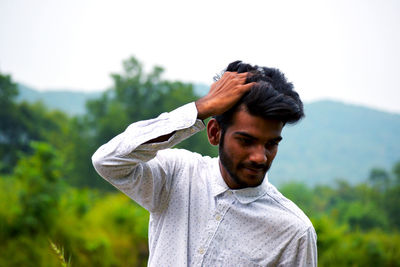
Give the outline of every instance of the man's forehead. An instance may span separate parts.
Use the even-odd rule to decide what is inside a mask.
[[[282,127],[286,124],[282,121],[280,121],[276,119],[270,118],[266,118],[261,115],[254,114],[250,112],[248,108],[245,104],[242,104],[238,106],[233,114],[233,118],[234,120],[235,115],[240,112],[244,113],[251,117],[255,117],[260,119],[267,120],[276,121],[282,123]]]
[[[232,123],[228,129],[231,133],[239,133],[243,135],[245,134],[253,136],[257,138],[273,138],[280,137],[282,129],[284,125],[283,122],[276,120],[272,119],[268,119],[257,116],[252,115],[244,109],[239,109],[233,116]]]

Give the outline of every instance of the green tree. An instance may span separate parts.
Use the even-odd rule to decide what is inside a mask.
[[[292,182],[284,185],[280,188],[281,193],[298,205],[307,215],[310,215],[313,211],[313,194],[311,189],[305,185],[306,184],[296,182]]]
[[[400,185],[400,161],[399,161],[395,163],[392,170],[393,173],[395,178],[395,182],[399,185]]]
[[[392,171],[394,178],[394,180],[391,187],[386,190],[384,197],[384,205],[381,207],[387,212],[390,223],[393,229],[400,230],[400,160],[393,165]]]
[[[15,103],[13,102],[18,94],[18,90],[16,85],[12,80],[11,76],[9,75],[5,75],[0,73],[0,105],[1,105],[3,109],[2,108],[3,113],[5,109],[9,108]]]
[[[9,75],[4,75],[0,73],[0,143],[0,172],[9,172],[11,168],[16,161],[16,152],[12,153],[16,145],[18,149],[22,149],[17,145],[21,142],[22,137],[15,133],[20,133],[22,127],[17,121],[17,107],[14,102],[15,98],[18,94],[17,85],[14,83]]]
[[[132,57],[123,62],[124,70],[122,74],[112,74],[111,76],[114,82],[114,86],[110,90],[106,91],[100,99],[87,102],[88,116],[88,121],[92,127],[96,127],[96,139],[97,143],[101,143],[112,138],[126,128],[130,123],[141,120],[149,119],[171,110],[184,104],[197,99],[197,97],[194,93],[192,85],[179,82],[173,82],[162,79],[163,68],[155,66],[148,74],[144,72],[142,65],[136,58]]]
[[[41,103],[29,104],[25,102],[21,103],[16,103],[15,98],[18,94],[18,90],[16,85],[8,75],[2,75],[0,72],[0,103],[1,107],[0,112],[0,173],[10,173],[16,164],[21,153],[31,153],[33,148],[29,145],[31,141],[46,141],[52,136],[58,136],[54,133],[59,133],[62,122],[66,122],[67,117],[60,112],[49,112],[45,106]]]
[[[51,227],[57,215],[60,196],[65,185],[61,179],[63,162],[58,155],[56,150],[50,145],[42,142],[32,142],[31,145],[34,151],[32,155],[19,160],[13,174],[14,178],[22,182],[23,186],[18,194],[21,207],[24,212],[16,226],[16,230],[33,234],[48,231]]]
[[[373,168],[370,172],[369,177],[368,179],[373,186],[374,187],[378,190],[382,191],[386,190],[389,185],[390,179],[390,177],[387,171],[381,168]]]
[[[75,140],[79,145],[80,153],[88,159],[100,145],[105,143],[118,134],[126,129],[129,124],[138,121],[156,117],[162,113],[170,111],[184,104],[194,101],[198,98],[194,92],[192,84],[175,81],[169,81],[162,78],[163,68],[155,66],[149,73],[144,71],[143,66],[136,58],[132,57],[123,62],[123,72],[120,74],[111,74],[114,83],[113,87],[106,91],[99,99],[88,101],[87,106],[87,114],[76,122],[75,128],[79,130],[79,135]],[[109,188],[95,173],[90,161],[86,161],[84,157],[79,157],[79,162],[75,162],[76,167],[75,171],[85,175],[79,185],[95,185],[104,188]],[[210,146],[203,132],[192,137],[178,145],[178,147],[189,149],[193,151],[208,155],[215,155],[216,149]]]

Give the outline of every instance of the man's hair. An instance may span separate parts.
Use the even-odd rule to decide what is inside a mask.
[[[225,71],[241,73],[245,72],[249,73],[245,83],[257,82],[247,93],[246,92],[233,107],[224,113],[213,117],[217,120],[224,133],[232,123],[232,118],[235,112],[243,108],[252,115],[261,117],[265,119],[272,119],[281,121],[285,124],[292,124],[297,122],[304,117],[303,104],[297,92],[293,91],[293,84],[287,81],[283,73],[277,69],[273,68],[254,66],[238,61],[236,61],[229,64]]]

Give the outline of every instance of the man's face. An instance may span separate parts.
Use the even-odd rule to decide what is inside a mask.
[[[284,124],[279,121],[266,119],[256,116],[251,115],[246,111],[241,109],[233,115],[232,124],[227,128],[219,146],[220,166],[221,174],[228,186],[232,189],[238,189],[248,187],[254,187],[261,184],[276,155],[278,148],[278,143],[282,140],[281,133]]]

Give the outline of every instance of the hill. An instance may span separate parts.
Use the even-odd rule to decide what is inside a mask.
[[[41,102],[51,109],[57,109],[65,112],[70,115],[81,115],[86,112],[85,105],[86,101],[91,99],[95,99],[101,96],[102,92],[101,91],[88,93],[76,91],[66,90],[61,91],[55,90],[39,91],[33,88],[23,84],[18,83],[18,87],[19,93],[17,100],[20,101],[35,102],[39,101]],[[194,89],[197,95],[204,95],[208,92],[209,86],[205,84],[196,84]]]
[[[86,101],[90,99],[94,99],[100,97],[101,92],[97,92],[89,93],[70,91],[66,90],[62,91],[48,91],[40,92],[32,88],[22,84],[18,84],[19,94],[17,99],[20,101],[35,102],[40,101],[44,103],[45,105],[51,109],[57,109],[65,112],[70,115],[80,115],[85,113],[85,105]]]
[[[286,126],[283,131],[283,140],[280,145],[278,154],[271,169],[269,176],[272,183],[278,185],[293,180],[302,181],[309,185],[322,184],[331,184],[337,178],[342,178],[354,183],[364,180],[368,177],[370,169],[374,167],[380,167],[389,170],[394,163],[400,160],[400,114],[394,114],[380,111],[361,106],[352,105],[334,101],[319,101],[305,104],[306,118],[294,126]],[[54,91],[40,92],[23,85],[19,85],[20,93],[19,99],[29,101],[43,101],[48,107],[61,110],[71,115],[77,115],[84,114],[86,101],[100,96],[101,92],[91,93],[85,93],[66,91]],[[208,89],[206,85],[198,85],[194,87],[198,94],[204,95]]]
[[[284,140],[280,146],[280,150],[270,173],[271,180],[277,184],[295,179],[311,185],[319,183],[327,184],[332,183],[335,178],[343,178],[352,183],[367,179],[371,167],[380,167],[390,170],[393,163],[400,160],[400,115],[380,111],[360,106],[351,105],[333,101],[319,101],[305,105],[306,118],[295,126],[285,127],[283,134]]]

